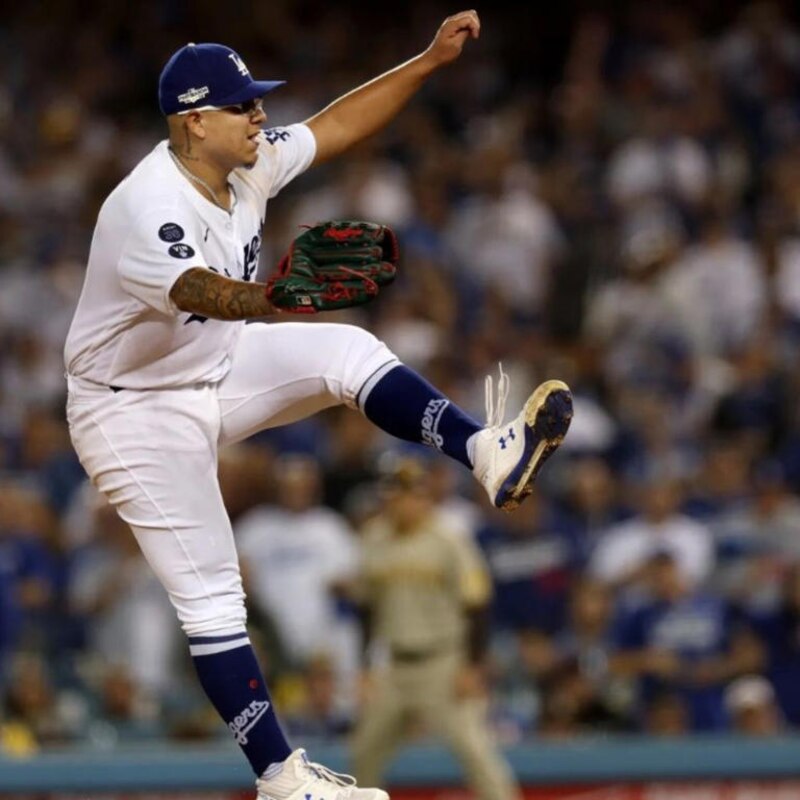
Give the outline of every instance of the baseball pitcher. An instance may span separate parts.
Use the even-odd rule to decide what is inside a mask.
[[[248,759],[257,777],[258,797],[279,800],[386,800],[385,791],[356,788],[353,780],[308,761],[303,749],[292,751],[283,735],[248,638],[243,592],[231,528],[217,481],[217,449],[269,427],[284,425],[336,404],[346,404],[394,436],[431,445],[471,469],[497,506],[512,509],[525,497],[531,479],[566,434],[571,414],[571,396],[565,384],[552,380],[537,388],[512,422],[502,420],[508,381],[502,377],[487,426],[480,425],[399,360],[380,340],[356,326],[294,322],[244,324],[247,319],[307,313],[365,303],[393,280],[399,254],[393,233],[379,224],[326,222],[301,234],[267,283],[254,282],[267,201],[307,168],[333,158],[387,124],[434,71],[458,57],[467,39],[479,36],[478,14],[467,10],[446,19],[425,52],[343,96],[303,123],[265,130],[264,96],[283,82],[254,80],[241,56],[223,44],[187,44],[172,55],[159,77],[159,102],[169,133],[114,190],[101,207],[92,240],[84,286],[66,342],[69,425],[74,446],[89,476],[131,528],[143,552],[166,589],[185,632],[201,684]]]

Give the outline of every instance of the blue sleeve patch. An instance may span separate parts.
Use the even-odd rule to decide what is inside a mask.
[[[158,231],[158,235],[161,240],[165,242],[178,242],[183,239],[185,234],[183,228],[176,223],[168,222],[161,226]]]
[[[182,259],[186,259],[195,255],[195,250],[190,245],[183,243],[178,243],[170,246],[168,250],[169,255],[175,258]]]

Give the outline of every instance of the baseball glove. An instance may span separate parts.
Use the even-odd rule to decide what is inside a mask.
[[[282,310],[295,313],[312,313],[355,306],[368,302],[377,295],[380,288],[394,281],[399,254],[397,239],[390,227],[368,222],[344,220],[326,222],[311,226],[294,240],[289,250],[279,263],[277,273],[267,281],[266,295],[272,305]]]

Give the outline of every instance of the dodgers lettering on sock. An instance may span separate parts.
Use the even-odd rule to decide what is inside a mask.
[[[472,462],[467,453],[467,441],[469,437],[481,430],[482,426],[466,414],[456,405],[417,373],[404,365],[398,365],[389,371],[377,381],[363,400],[363,409],[366,416],[383,430],[401,439],[430,446],[459,461],[471,469]]]
[[[444,411],[449,404],[449,401],[445,399],[433,399],[428,402],[423,415],[421,423],[421,436],[422,442],[441,451],[445,439],[438,433],[438,429],[441,418]]]
[[[291,752],[274,712],[273,706],[246,632],[220,636],[190,637],[190,648],[201,685],[250,762],[256,775],[261,775],[270,764],[282,762]]]
[[[247,734],[256,724],[259,720],[266,712],[270,706],[269,702],[265,701],[254,700],[241,713],[227,724],[238,744],[243,745],[248,744]]]

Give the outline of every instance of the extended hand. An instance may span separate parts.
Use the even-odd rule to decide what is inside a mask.
[[[466,40],[470,37],[477,39],[480,32],[480,21],[476,10],[467,10],[446,18],[438,30],[426,53],[439,66],[449,63],[454,60],[460,55]]]

